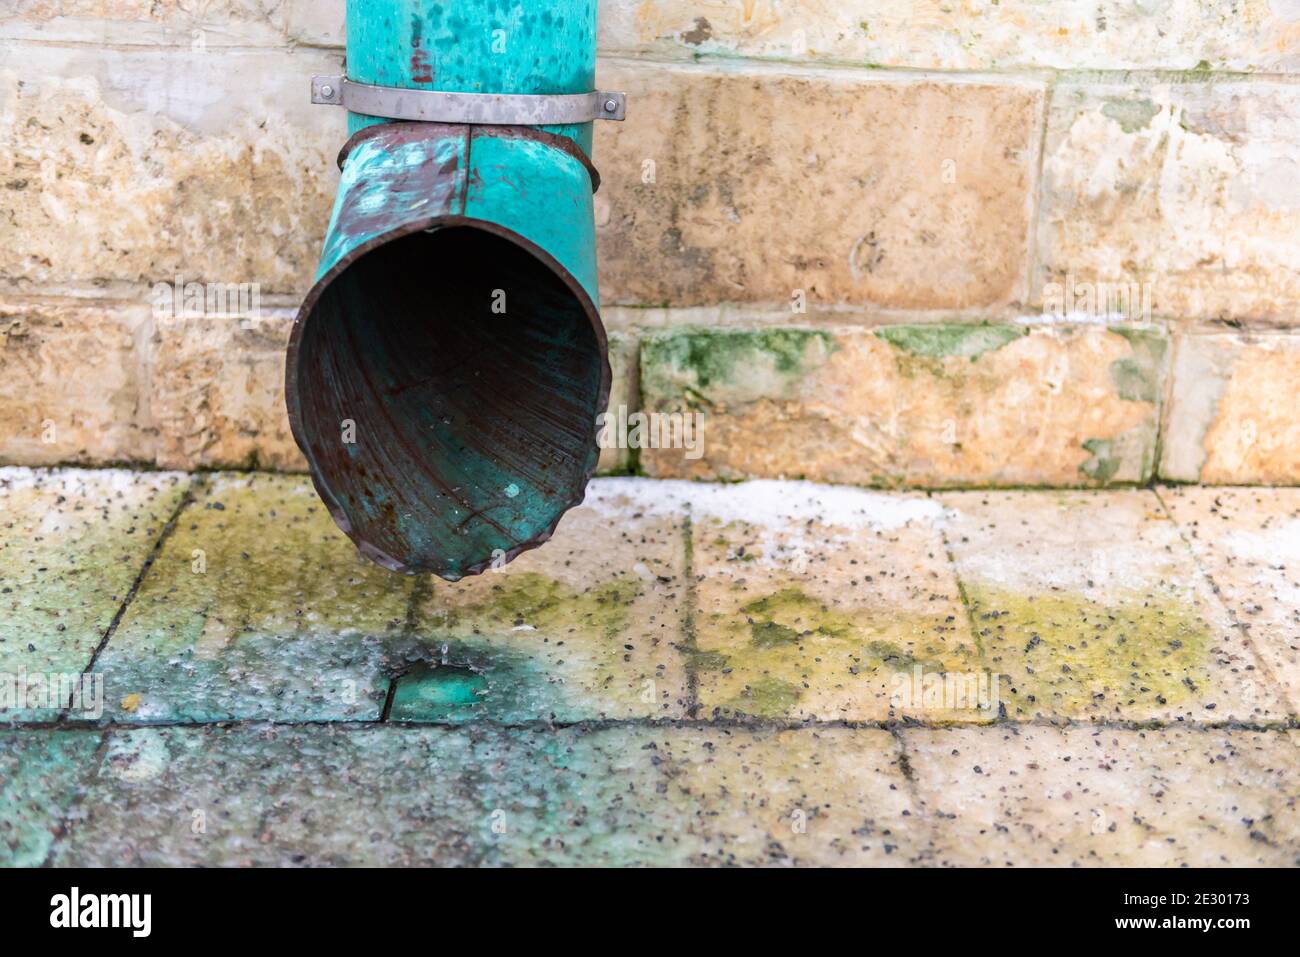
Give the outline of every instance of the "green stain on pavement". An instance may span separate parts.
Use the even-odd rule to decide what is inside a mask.
[[[757,647],[768,647],[783,643],[800,641],[800,633],[789,627],[772,621],[751,622],[752,643]]]
[[[898,349],[911,355],[932,359],[955,357],[967,358],[974,361],[987,352],[996,350],[1028,334],[1027,327],[1008,325],[961,324],[920,324],[891,326],[876,330],[875,335]]]
[[[925,673],[944,671],[942,663],[936,660],[920,658],[890,642],[877,640],[868,642],[866,648],[869,656],[888,668],[898,671],[909,672],[916,666],[920,666]]]
[[[924,673],[973,670],[976,660],[975,649],[957,639],[953,625],[937,617],[876,607],[833,607],[793,585],[759,596],[741,606],[732,614],[714,613],[706,622],[705,641],[720,641],[724,647],[697,652],[688,664],[698,676],[707,674],[711,697],[723,711],[771,718],[785,713],[805,698],[805,687],[871,682],[886,688],[896,674],[921,667]],[[718,656],[703,667],[699,656]],[[946,639],[946,631],[954,631],[951,645]]]
[[[1028,595],[968,582],[966,590],[980,639],[992,670],[1008,676],[1001,693],[1012,718],[1044,714],[1078,717],[1124,714],[1126,709],[1146,709],[1197,703],[1216,704],[1210,692],[1212,632],[1188,602],[1166,592],[1120,594],[1103,601],[1067,592]]]
[[[764,676],[751,683],[738,695],[726,703],[723,707],[733,712],[761,717],[777,717],[784,714],[800,700],[802,690],[791,682],[772,676]]]
[[[849,617],[830,612],[826,605],[796,587],[788,587],[758,598],[741,607],[740,612],[748,618],[756,646],[776,644],[814,633],[830,637],[847,637],[852,633],[853,623]],[[778,620],[803,626],[797,629],[787,624],[778,624]],[[760,635],[768,636],[760,642]]]
[[[942,664],[936,660],[919,658],[891,640],[867,637],[879,627],[860,613],[831,612],[826,605],[795,587],[783,589],[746,604],[739,610],[746,616],[750,629],[752,646],[760,649],[796,644],[807,638],[819,638],[860,643],[867,659],[886,669],[907,671],[920,664],[925,670],[942,670]],[[893,616],[891,623],[909,625],[916,624],[904,616]]]
[[[640,591],[639,583],[626,574],[585,591],[579,592],[552,578],[534,572],[521,572],[502,576],[502,581],[492,586],[489,597],[447,610],[445,620],[449,628],[470,624],[481,627],[508,627],[529,626],[541,630],[567,626],[593,630],[609,638],[614,638],[626,628],[630,608]]]
[[[688,657],[687,664],[688,669],[695,672],[701,672],[720,671],[728,666],[729,657],[721,652],[709,651],[691,650],[687,652]]]

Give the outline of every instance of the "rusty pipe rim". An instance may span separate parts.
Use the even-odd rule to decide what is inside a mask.
[[[608,359],[608,341],[599,312],[586,290],[560,262],[542,247],[514,231],[488,220],[456,214],[443,214],[413,220],[374,237],[348,251],[314,283],[294,319],[286,354],[285,388],[287,413],[293,438],[307,460],[311,482],[333,520],[366,557],[385,568],[406,574],[431,573],[444,577],[434,569],[399,561],[360,537],[325,480],[307,439],[298,390],[298,355],[307,324],[319,300],[327,288],[352,264],[391,242],[415,233],[453,227],[466,227],[490,233],[528,252],[560,279],[579,304],[594,333],[601,366],[596,408],[601,411],[607,409],[612,375]],[[534,536],[505,550],[503,556],[490,557],[466,566],[461,577],[481,574],[499,560],[508,563],[522,553],[548,542],[565,513],[584,502],[586,489],[598,467],[599,453],[596,422],[592,419],[592,444],[597,446],[590,468],[585,469],[572,497],[558,509],[555,519]],[[385,124],[360,131],[344,147],[345,152],[355,145],[358,136],[394,124]],[[593,177],[593,192],[599,179]],[[588,159],[585,166],[594,173]],[[553,137],[571,143],[565,137]]]

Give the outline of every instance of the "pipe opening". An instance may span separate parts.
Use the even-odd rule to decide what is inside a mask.
[[[317,487],[336,520],[368,556],[391,569],[431,571],[451,580],[492,567],[545,540],[564,511],[580,501],[597,459],[596,418],[604,409],[610,383],[604,337],[594,306],[523,240],[476,225],[460,224],[409,233],[368,250],[325,285],[299,329],[296,351],[291,349],[298,438],[309,452]]]

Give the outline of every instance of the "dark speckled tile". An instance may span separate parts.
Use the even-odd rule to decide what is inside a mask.
[[[1159,491],[1222,600],[1248,635],[1248,641],[1268,671],[1284,690],[1292,717],[1300,714],[1300,488],[1209,488],[1177,487]]]
[[[189,476],[177,473],[138,473],[119,470],[56,469],[52,471],[0,468],[0,721],[55,718],[68,699],[63,693],[87,666],[189,484]],[[91,694],[85,704],[94,707]],[[24,687],[18,694],[8,689]]]
[[[1004,726],[945,730],[919,729],[902,732],[930,841],[920,858],[931,864],[974,866],[1259,866],[1300,865],[1300,736],[1294,731],[1211,730],[1182,728],[1135,730],[1078,727]]]
[[[0,732],[0,866],[30,867],[41,864],[46,858],[66,812],[75,799],[80,783],[91,776],[96,762],[101,734],[85,731],[24,730]]]
[[[528,731],[502,728],[282,728],[137,729],[112,732],[102,766],[74,815],[54,863],[99,865],[616,864],[901,864],[916,855],[918,836],[911,832],[910,800],[892,736],[880,730],[737,731],[717,728],[633,727]]]

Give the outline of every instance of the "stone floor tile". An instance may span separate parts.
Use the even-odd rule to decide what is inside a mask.
[[[911,852],[911,801],[892,736],[883,731],[753,731],[695,727],[523,730],[479,726],[463,729],[401,727],[155,728],[113,731],[102,766],[75,813],[54,858],[56,864],[106,865],[613,864],[705,864],[902,863]]]
[[[1133,490],[1104,493],[1064,492],[947,493],[937,497],[951,510],[944,525],[988,667],[1003,675],[1001,699],[1011,719],[1279,721],[1286,713],[1278,691],[1195,564],[1192,553],[1152,492]]]
[[[690,665],[698,688],[699,717],[746,715],[803,720],[876,720],[907,716],[933,720],[977,720],[997,714],[957,700],[926,699],[913,692],[942,675],[963,685],[979,676],[980,662],[940,533],[934,523],[941,510],[938,504],[920,495],[880,493],[799,483],[756,481],[726,487],[662,481],[656,496],[665,503],[689,501],[693,514],[692,559],[698,594]]]
[[[886,866],[914,862],[923,851],[922,837],[914,832],[916,811],[895,740],[887,732],[871,729],[824,728],[775,731],[728,730],[701,725],[689,735],[662,731],[652,744],[642,745],[669,784],[656,786],[676,811],[664,814],[670,832],[683,827],[703,840],[705,849],[690,856],[689,863]]]
[[[0,468],[0,720],[47,720],[56,716],[71,698],[70,692],[87,666],[183,494],[189,480],[180,474],[58,469],[53,471]]]
[[[434,579],[420,610],[408,673],[398,680],[390,714],[394,720],[458,721],[485,718],[511,722],[685,716],[687,698],[686,667],[682,652],[686,601],[684,510],[656,506],[656,484],[640,479],[603,479],[590,483],[585,504],[565,514],[551,541],[502,567],[453,584]]]
[[[384,570],[361,558],[352,544],[335,526],[305,476],[222,473],[196,492],[196,500],[184,513],[100,659],[110,717],[117,721],[203,721],[245,719],[312,720],[374,719],[380,717],[392,670],[387,663],[402,632],[413,579]]]
[[[1300,488],[1211,488],[1175,487],[1160,489],[1160,495],[1191,545],[1202,569],[1209,575],[1217,592],[1248,636],[1248,641],[1264,665],[1286,694],[1291,715],[1300,714]]]
[[[65,814],[74,799],[78,784],[91,770],[100,738],[98,733],[77,731],[24,730],[0,732],[0,867],[27,867],[40,865],[46,858]]]
[[[999,725],[985,728],[903,730],[902,737],[931,844],[921,856],[926,863],[971,866],[1182,866],[1297,865],[1300,861],[1300,740],[1294,731],[1207,730],[1187,728],[1116,730],[1108,728]]]

